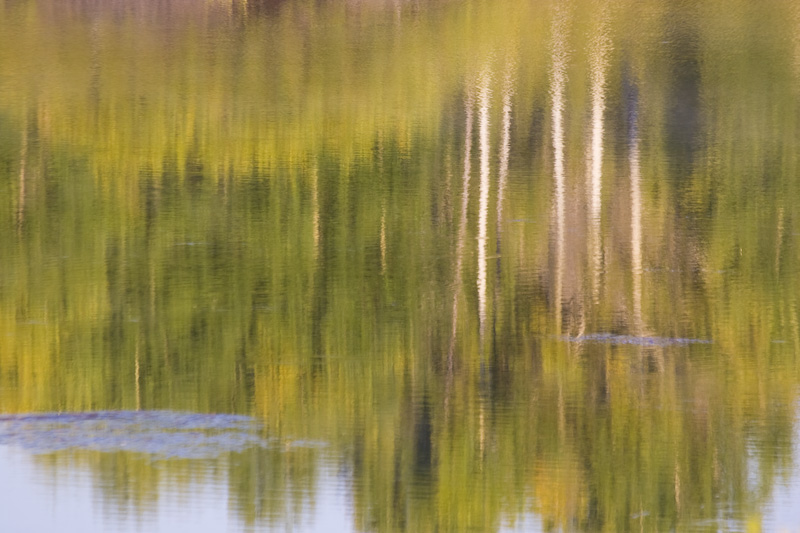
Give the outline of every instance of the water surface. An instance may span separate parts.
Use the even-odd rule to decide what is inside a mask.
[[[96,531],[343,530],[376,531],[692,531],[797,529],[800,318],[799,171],[800,12],[791,1],[601,2],[434,1],[425,2],[0,0],[0,471],[5,479],[1,515],[13,529]]]

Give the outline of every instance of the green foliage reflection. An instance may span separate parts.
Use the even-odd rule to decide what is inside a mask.
[[[278,445],[220,459],[235,507],[247,524],[288,522],[312,500],[322,461],[339,461],[350,477],[356,527],[365,530],[493,530],[533,512],[548,530],[721,529],[730,523],[756,525],[777,481],[791,470],[800,341],[798,279],[797,149],[798,13],[789,2],[619,2],[530,3],[510,1],[383,5],[294,1],[261,10],[256,4],[105,5],[25,1],[0,3],[0,55],[0,250],[0,400],[4,412],[158,409],[254,413]],[[114,498],[148,507],[158,491],[158,468],[189,486],[199,469],[187,462],[152,463],[132,454],[84,454],[42,458],[42,464],[73,460],[90,468]],[[632,336],[714,340],[712,344],[619,344],[567,341],[598,331]],[[326,452],[293,442],[327,442]]]

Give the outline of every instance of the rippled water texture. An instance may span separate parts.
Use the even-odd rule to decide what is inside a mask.
[[[72,449],[91,450],[103,452],[129,451],[171,458],[193,458],[214,457],[226,452],[239,451],[253,447],[264,446],[268,443],[255,433],[258,426],[251,418],[239,415],[208,415],[162,411],[100,411],[102,412],[31,414],[0,417],[0,445],[16,446],[30,450],[35,453],[46,453]]]
[[[800,9],[790,0],[603,1],[432,0],[0,0],[0,479],[0,531],[657,531],[800,531],[798,445],[800,246]]]

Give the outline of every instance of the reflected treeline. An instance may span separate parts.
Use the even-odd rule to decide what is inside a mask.
[[[1,2],[0,34],[15,46],[0,47],[0,328],[0,407],[4,412],[160,409],[256,414],[276,446],[221,458],[234,507],[247,524],[288,522],[313,506],[321,461],[335,461],[351,485],[354,521],[362,530],[494,530],[533,512],[547,530],[722,529],[731,523],[757,523],[774,486],[791,468],[800,340],[798,297],[797,131],[796,9],[788,1],[750,2],[515,2],[304,2],[274,2],[151,3]],[[112,501],[151,508],[162,476],[193,483],[187,462],[150,462],[134,455],[88,453],[41,459],[88,464]],[[571,342],[592,333],[712,340],[712,344]],[[294,441],[326,442],[325,454]]]

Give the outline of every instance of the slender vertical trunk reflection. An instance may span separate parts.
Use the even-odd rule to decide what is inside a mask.
[[[379,241],[380,251],[381,275],[385,278],[387,270],[387,262],[386,223],[386,198],[381,194],[381,221]],[[385,179],[384,172],[384,149],[383,132],[378,133],[378,160],[380,183],[383,184]]]
[[[479,430],[479,441],[480,461],[480,465],[481,470],[483,469],[485,454],[485,442],[486,438],[485,419],[485,401],[482,394],[481,400],[479,404],[479,414],[478,418]]]
[[[386,242],[386,209],[385,202],[382,206],[381,222],[380,231],[380,250],[381,268],[381,272],[382,276],[385,276],[387,267],[386,251],[387,247]]]
[[[480,465],[482,470],[485,456],[486,426],[485,419],[486,401],[489,394],[489,380],[487,374],[487,366],[483,358],[487,313],[487,299],[486,295],[487,281],[487,251],[488,229],[488,216],[490,185],[490,143],[489,116],[491,92],[489,86],[491,79],[491,74],[488,68],[482,72],[479,89],[479,126],[480,160],[479,224],[478,231],[478,276],[477,281],[479,305],[479,334],[481,357],[480,367],[481,371],[479,413],[479,431]]]
[[[155,261],[150,258],[149,265],[148,279],[149,285],[149,306],[151,321],[154,321],[157,315],[156,312],[156,292],[155,269]]]
[[[514,91],[514,67],[512,63],[508,68],[505,77],[503,90],[502,117],[502,132],[498,174],[497,220],[498,248],[499,254],[500,240],[500,236],[502,229],[503,206],[508,176],[508,172],[510,153],[510,132],[512,105],[511,101]]]
[[[642,252],[641,248],[642,234],[642,208],[639,143],[638,122],[638,103],[634,94],[629,103],[629,158],[631,189],[631,253],[633,284],[633,324],[634,334],[639,335],[643,334],[642,311]]]
[[[477,281],[479,305],[479,327],[481,346],[483,346],[486,318],[487,254],[488,212],[490,185],[490,170],[489,113],[491,92],[489,86],[491,77],[487,68],[481,76],[479,91],[479,121],[480,165],[479,221],[478,234],[478,277]]]
[[[319,209],[318,186],[318,171],[316,163],[312,167],[311,175],[312,199],[311,197],[312,217],[313,254],[314,263],[316,263],[319,252],[319,242],[320,238],[319,227]]]
[[[565,40],[565,13],[559,10],[555,15],[553,26],[552,59],[551,82],[550,93],[552,100],[552,140],[554,156],[554,181],[555,229],[556,262],[555,269],[555,292],[554,301],[555,307],[556,333],[560,335],[562,324],[562,308],[563,278],[565,246],[565,186],[563,118],[564,110],[564,92],[566,80],[566,70],[567,54]]]
[[[776,275],[779,274],[780,270],[781,257],[783,236],[784,232],[784,211],[781,206],[778,210],[778,216],[777,227],[776,244],[775,261],[774,268]]]
[[[328,283],[328,279],[325,265],[329,256],[327,248],[330,244],[329,239],[323,239],[323,233],[326,229],[321,227],[320,204],[320,196],[322,201],[329,200],[324,193],[320,195],[320,188],[318,162],[314,157],[311,170],[312,188],[312,219],[313,253],[314,261],[311,278],[311,286],[309,292],[311,300],[311,347],[312,353],[315,358],[315,372],[320,361],[320,357],[323,351],[323,342],[322,323],[327,311],[327,300],[326,296]]]
[[[587,147],[588,175],[587,185],[589,210],[588,215],[589,222],[588,233],[589,256],[591,263],[591,283],[594,302],[599,304],[599,279],[602,263],[600,230],[602,203],[602,169],[604,148],[603,144],[606,83],[606,70],[610,45],[604,23],[592,43],[590,59],[592,112],[591,121],[591,141]]]
[[[448,353],[448,375],[452,376],[454,361],[453,362],[458,320],[458,300],[461,282],[465,239],[466,239],[467,211],[469,200],[469,185],[471,170],[471,158],[473,115],[473,104],[472,89],[468,86],[466,90],[465,101],[465,139],[464,166],[461,207],[456,255],[456,265],[455,269],[453,291],[452,331]]]
[[[17,231],[21,230],[24,220],[26,189],[26,168],[28,145],[28,131],[27,124],[24,124],[22,130],[22,135],[20,153],[19,186],[19,192],[17,210]],[[27,121],[27,112],[25,115]]]
[[[140,353],[139,349],[140,343],[140,338],[137,334],[136,346],[135,351],[135,385],[136,405],[136,409],[138,412],[141,408],[140,380]]]
[[[797,300],[793,298],[789,305],[789,314],[794,348],[795,352],[800,352],[800,320],[798,320],[798,311]]]
[[[512,107],[511,102],[514,90],[514,65],[513,60],[509,60],[505,76],[503,89],[502,118],[502,132],[500,152],[498,174],[497,215],[497,227],[496,231],[497,235],[496,249],[497,259],[497,273],[499,279],[502,232],[502,220],[506,186],[507,186],[510,151],[510,131]]]
[[[496,260],[494,298],[494,313],[493,324],[497,319],[497,311],[501,297],[500,291],[501,269],[501,250],[503,223],[503,211],[506,186],[507,186],[510,148],[511,101],[513,94],[514,73],[515,67],[514,58],[508,57],[503,87],[501,141],[499,159],[498,178],[496,236]]]

